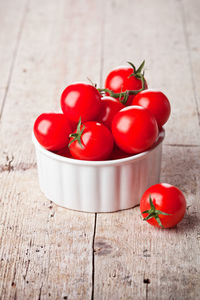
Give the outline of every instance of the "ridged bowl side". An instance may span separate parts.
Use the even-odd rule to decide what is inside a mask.
[[[138,205],[141,197],[145,190],[151,185],[159,182],[161,162],[162,143],[159,143],[156,147],[138,159],[131,160],[122,164],[85,165],[69,163],[69,159],[65,161],[55,159],[47,155],[45,151],[36,146],[36,150],[38,170],[40,186],[46,197],[54,202],[58,205],[75,210],[89,212],[111,212],[130,208]]]

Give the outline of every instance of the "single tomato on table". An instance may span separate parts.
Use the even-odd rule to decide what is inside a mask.
[[[110,155],[112,151],[113,147],[113,138],[111,133],[109,129],[104,125],[100,123],[93,121],[86,122],[82,124],[80,119],[76,131],[70,135],[69,149],[72,156],[77,159],[84,160],[91,160],[95,161],[100,160],[106,160]]]
[[[106,96],[101,98],[101,105],[100,112],[97,119],[98,122],[102,123],[111,129],[111,126],[113,118],[118,111],[125,107],[125,106],[116,99],[112,97],[108,96]]]
[[[42,113],[36,120],[34,124],[34,133],[36,138],[41,145],[48,150],[55,151],[63,148],[68,145],[69,139],[69,135],[71,132],[71,125],[64,114],[58,113]]]
[[[128,153],[133,154],[139,153],[144,151],[151,147],[156,140],[158,136],[158,128],[157,123],[153,115],[146,109],[142,107],[138,106],[130,106],[125,108],[124,108],[117,113],[113,119],[112,126],[112,132],[116,143],[120,149]]]
[[[157,227],[168,228],[176,226],[183,218],[185,214],[186,210],[186,201],[184,196],[182,192],[176,187],[172,185],[164,183],[160,183],[152,186],[146,190],[141,199],[140,204],[140,208],[142,215],[147,222],[152,225]]]
[[[154,90],[149,89],[147,90],[142,91],[136,95],[132,101],[131,105],[138,105],[147,108],[154,116],[155,117],[159,127],[160,128],[166,123],[170,115],[171,110],[170,103],[168,99],[162,92]]]
[[[128,90],[140,90],[142,87],[142,79],[143,73],[142,75],[142,70],[144,66],[144,61],[137,70],[134,65],[130,63],[129,62],[130,66],[120,66],[114,69],[110,72],[106,78],[105,83],[105,88],[112,90],[115,93],[119,93],[124,92]],[[130,105],[132,101],[135,96],[134,95],[130,95],[127,100],[126,105]],[[144,78],[145,86],[145,90],[148,86],[146,81]],[[121,100],[123,101],[123,97]]]
[[[80,117],[80,115],[83,122],[95,120],[97,118],[100,108],[100,104],[101,96],[97,89],[93,86],[88,84],[82,83],[73,83],[65,88],[61,96],[61,108],[63,112],[67,117],[70,120],[74,122],[78,123]]]

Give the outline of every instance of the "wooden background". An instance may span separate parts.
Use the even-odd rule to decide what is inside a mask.
[[[200,1],[196,0],[107,0],[102,1],[86,0],[0,0],[0,193],[0,299],[39,299],[114,299],[147,299],[171,300],[180,299],[200,299],[200,215],[200,97]],[[108,70],[129,60],[137,64],[146,58],[146,77],[150,87],[159,89],[166,93],[172,103],[172,115],[166,127],[167,135],[164,143],[161,181],[176,185],[183,191],[187,199],[187,213],[181,224],[170,230],[155,229],[142,221],[138,207],[130,210],[109,214],[94,214],[80,213],[57,207],[46,199],[39,189],[34,149],[31,140],[31,132],[34,120],[40,113],[59,109],[60,94],[66,85],[74,81],[84,81],[88,77],[102,86]]]

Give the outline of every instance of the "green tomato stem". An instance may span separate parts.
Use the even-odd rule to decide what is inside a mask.
[[[73,138],[68,145],[69,149],[70,147],[70,146],[73,142],[77,140],[81,147],[83,147],[81,140],[81,137],[83,132],[85,128],[85,125],[82,126],[82,129],[80,129],[81,127],[81,117],[80,117],[77,127],[77,128],[75,133],[72,133],[68,136],[71,138]]]
[[[111,97],[115,98],[119,98],[119,101],[123,104],[125,105],[127,102],[129,96],[131,95],[135,95],[144,90],[145,89],[145,85],[144,72],[142,72],[143,67],[144,69],[145,59],[138,68],[137,70],[133,63],[129,62],[128,63],[133,69],[133,71],[129,77],[129,78],[133,76],[138,79],[141,80],[142,84],[142,88],[138,90],[128,90],[124,92],[116,93],[111,90],[106,88],[104,89],[99,88],[98,90],[101,94],[105,94],[108,93]]]
[[[150,209],[148,210],[143,211],[142,214],[147,213],[149,214],[142,220],[146,221],[151,220],[149,219],[155,218],[155,219],[160,227],[163,228],[164,228],[163,224],[161,222],[159,215],[172,215],[158,210],[157,211],[154,205],[150,194],[149,199],[150,205]]]

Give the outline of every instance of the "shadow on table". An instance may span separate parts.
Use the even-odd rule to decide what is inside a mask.
[[[163,158],[162,167],[161,182],[166,182],[176,186],[183,192],[186,198],[187,204],[187,209],[186,214],[184,218],[180,224],[176,228],[168,230],[176,230],[180,233],[188,233],[196,228],[200,223],[200,216],[198,215],[200,199],[199,198],[200,172],[200,146],[190,146],[192,147],[184,146],[171,146],[165,145],[163,148]],[[199,237],[196,237],[200,239],[200,231],[199,233]]]

